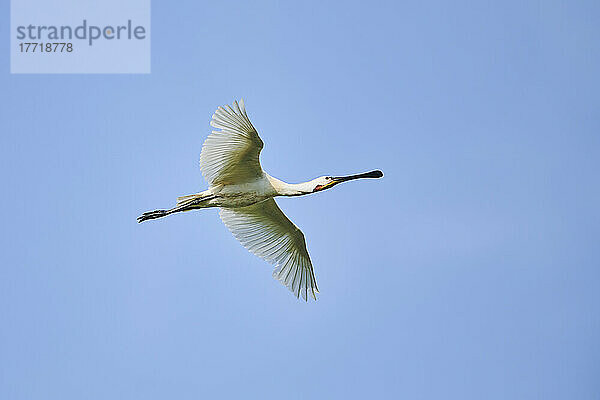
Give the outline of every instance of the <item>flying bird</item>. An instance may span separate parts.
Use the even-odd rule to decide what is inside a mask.
[[[310,296],[315,300],[318,289],[311,260],[308,253],[304,235],[296,225],[288,219],[275,202],[274,196],[302,196],[329,189],[340,183],[361,178],[381,178],[384,174],[379,170],[348,176],[322,176],[307,182],[295,184],[286,183],[266,173],[260,165],[259,155],[263,147],[263,142],[248,117],[243,100],[217,109],[212,117],[211,126],[217,129],[208,136],[203,145],[200,156],[200,169],[210,188],[202,192],[179,197],[175,206],[170,209],[145,212],[137,218],[138,222],[164,217],[175,213],[211,207],[220,207],[219,215],[226,226],[245,248],[275,266],[273,275],[298,297],[302,296],[305,301]]]

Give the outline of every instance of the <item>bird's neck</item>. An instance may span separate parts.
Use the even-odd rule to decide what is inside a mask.
[[[310,181],[301,183],[293,184],[284,182],[274,177],[268,176],[270,182],[276,192],[278,196],[297,196],[309,194],[313,193],[315,185]]]

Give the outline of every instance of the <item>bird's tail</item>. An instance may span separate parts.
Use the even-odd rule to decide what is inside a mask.
[[[196,193],[198,194],[194,194],[182,196],[177,198],[176,208],[177,207],[184,206],[195,201],[202,200],[204,196],[205,198],[206,196],[202,193]]]
[[[204,192],[201,193],[179,197],[177,200],[176,206],[167,210],[157,210],[145,212],[137,218],[137,222],[140,223],[152,219],[164,217],[174,213],[192,210],[195,209],[209,207],[206,202],[215,198],[216,196]]]

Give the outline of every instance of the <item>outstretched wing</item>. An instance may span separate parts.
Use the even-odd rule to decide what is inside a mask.
[[[316,300],[316,294],[318,290],[311,261],[306,246],[304,235],[284,214],[272,198],[263,202],[241,208],[221,208],[220,217],[227,227],[233,234],[249,251],[276,266],[273,276],[280,281],[299,298],[301,294],[305,301],[309,294]]]
[[[240,102],[234,101],[232,108],[228,105],[218,108],[212,117],[211,126],[220,130],[215,130],[208,136],[203,145],[200,157],[200,165],[202,173],[209,185],[214,186],[222,184],[233,184],[247,182],[262,176],[262,170],[259,160],[260,151],[263,147],[263,143],[248,117],[242,99]]]

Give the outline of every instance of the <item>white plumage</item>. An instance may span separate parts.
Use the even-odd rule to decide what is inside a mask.
[[[290,221],[276,204],[274,198],[242,208],[221,208],[220,216],[225,225],[241,243],[245,247],[251,252],[272,264],[277,265],[272,275],[297,295],[301,295],[306,301],[308,294],[316,300],[316,294],[318,290],[311,261],[307,249],[303,233]]]
[[[203,145],[200,157],[200,166],[204,177],[211,186],[223,184],[230,184],[250,182],[261,177],[263,172],[260,165],[259,156],[264,144],[248,118],[242,100],[239,105],[234,101],[233,109],[228,106],[218,108],[212,118],[211,125],[221,131],[214,131],[208,136]]]
[[[289,184],[270,176],[262,170],[259,158],[263,143],[247,115],[242,99],[231,106],[218,107],[212,118],[211,125],[218,130],[212,131],[203,144],[200,159],[201,172],[209,184],[208,190],[197,194],[180,197],[175,207],[168,210],[158,210],[147,212],[138,217],[138,222],[161,217],[178,212],[210,207],[220,207],[220,216],[223,222],[244,247],[254,254],[275,265],[273,275],[298,297],[302,295],[305,300],[311,297],[316,300],[317,286],[313,268],[307,249],[303,233],[283,213],[273,198],[277,196],[296,196],[308,194],[330,188],[341,182],[361,178],[379,178],[384,175],[379,171],[340,177],[323,176],[301,184]]]

